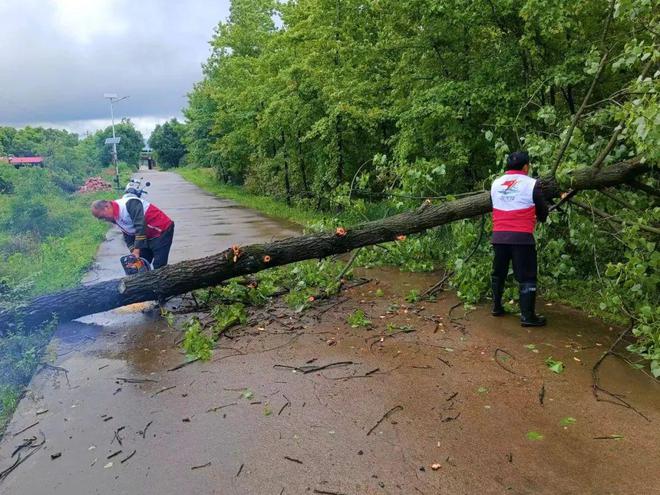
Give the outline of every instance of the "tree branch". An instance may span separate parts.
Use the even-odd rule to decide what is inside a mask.
[[[0,312],[0,336],[17,323],[22,323],[26,329],[52,319],[54,315],[64,321],[130,304],[183,294],[195,289],[215,286],[226,280],[274,267],[309,259],[319,259],[353,250],[360,247],[401,240],[405,236],[459,220],[482,215],[492,210],[490,192],[486,192],[435,205],[426,202],[418,209],[379,220],[361,224],[335,232],[315,233],[268,243],[239,246],[205,258],[180,262],[152,271],[116,280],[101,282],[39,297],[17,309]],[[596,176],[589,167],[573,170],[570,175],[570,185],[574,191],[599,189],[627,182],[648,169],[638,158],[603,168]],[[549,199],[559,196],[561,190],[554,179],[540,179],[539,183],[545,196]]]
[[[592,206],[573,200],[572,204],[587,211],[591,211],[596,215],[604,219],[609,221],[613,221],[622,225],[628,225],[632,226],[637,225],[640,229],[655,235],[660,235],[660,229],[653,227],[645,225],[640,224],[636,224],[630,221],[611,215],[604,211]]]
[[[582,102],[580,107],[573,117],[572,121],[563,142],[558,155],[551,169],[550,176],[554,178],[556,175],[557,170],[569,145],[575,128],[584,111],[603,70],[606,64],[608,56],[608,52],[606,52],[602,57],[597,70],[590,87]]]

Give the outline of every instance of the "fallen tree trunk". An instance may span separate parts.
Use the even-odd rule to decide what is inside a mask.
[[[0,312],[0,336],[9,328],[21,321],[26,328],[51,320],[54,316],[64,321],[109,310],[126,305],[185,293],[193,290],[217,285],[225,280],[274,267],[308,259],[318,259],[350,251],[356,248],[395,240],[400,236],[416,233],[458,220],[477,216],[491,211],[490,194],[484,192],[437,205],[425,202],[419,209],[380,220],[362,224],[347,229],[346,233],[318,233],[289,238],[265,244],[243,245],[238,253],[230,250],[204,258],[177,263],[157,270],[120,279],[102,282],[36,298],[17,310]],[[646,167],[638,160],[630,160],[595,171],[591,168],[578,169],[572,173],[569,187],[574,190],[600,189],[624,183],[645,171]],[[560,190],[554,180],[540,180],[544,193],[550,199],[559,196]]]

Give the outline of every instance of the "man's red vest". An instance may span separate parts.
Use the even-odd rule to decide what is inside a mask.
[[[146,235],[147,239],[152,239],[156,238],[169,229],[173,222],[164,212],[154,205],[144,199],[131,195],[125,195],[121,198],[112,202],[115,223],[125,234],[134,236],[137,232],[127,209],[127,202],[135,200],[140,201],[143,205],[146,227]]]

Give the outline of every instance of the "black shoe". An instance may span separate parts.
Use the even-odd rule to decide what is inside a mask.
[[[520,319],[522,327],[538,327],[546,325],[546,319],[544,316],[535,314],[536,284],[534,283],[525,283],[520,285],[520,303],[521,315]]]
[[[502,304],[502,300],[504,289],[504,284],[505,280],[499,277],[493,276],[491,278],[491,282],[493,301],[493,307],[491,313],[491,315],[496,317],[505,315],[506,313]]]

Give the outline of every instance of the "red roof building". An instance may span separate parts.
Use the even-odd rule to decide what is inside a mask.
[[[4,162],[17,167],[24,165],[43,165],[44,159],[40,156],[33,156],[31,157],[0,157],[0,162]]]

